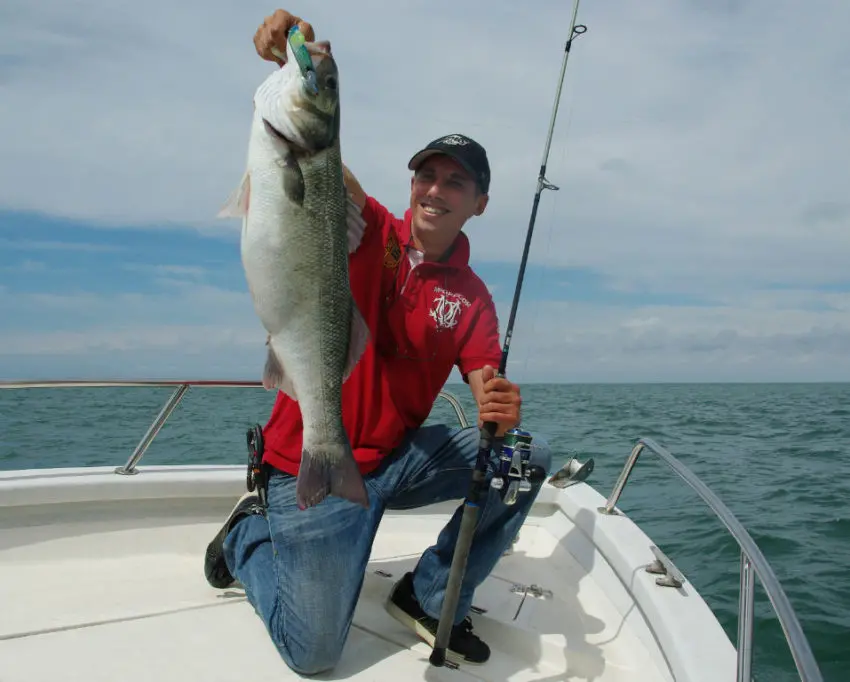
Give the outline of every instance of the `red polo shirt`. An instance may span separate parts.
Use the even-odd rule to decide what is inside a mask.
[[[373,198],[368,197],[362,214],[367,224],[363,239],[349,260],[351,288],[355,302],[369,327],[371,338],[359,362],[342,387],[343,421],[361,472],[368,473],[401,442],[407,430],[419,427],[427,418],[454,365],[464,375],[487,364],[497,367],[501,356],[497,316],[489,290],[469,266],[469,242],[461,232],[449,257],[444,262],[411,262],[405,245],[410,243],[410,210],[399,220]],[[298,403],[280,391],[264,431],[265,461],[286,472],[297,475],[301,454],[302,421]]]

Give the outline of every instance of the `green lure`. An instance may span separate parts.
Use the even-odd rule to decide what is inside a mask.
[[[318,90],[315,71],[313,66],[312,59],[305,45],[306,38],[297,26],[293,26],[288,37],[289,43],[301,72],[302,76],[305,80],[314,94],[318,94]]]

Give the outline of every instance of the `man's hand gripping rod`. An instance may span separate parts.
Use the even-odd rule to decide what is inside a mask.
[[[436,635],[430,663],[435,666],[443,666],[446,661],[446,650],[456,615],[462,582],[477,521],[480,501],[487,488],[485,481],[491,453],[494,445],[497,426],[494,422],[485,422],[482,427],[476,464],[464,507]],[[586,26],[575,24],[579,0],[575,0],[569,39],[566,43],[555,101],[541,165],[509,320],[497,376],[504,378],[509,351],[532,235],[541,194],[544,189],[559,189],[544,178],[568,58],[572,41],[587,30]],[[512,447],[508,449],[499,471],[490,485],[500,491],[505,502],[511,505],[516,499],[516,494],[532,488],[528,478],[529,472],[533,480],[545,476],[546,472],[529,471],[526,465],[530,439],[525,432],[514,430],[505,435],[510,438]]]

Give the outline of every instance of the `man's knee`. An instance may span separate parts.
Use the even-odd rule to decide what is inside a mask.
[[[439,450],[445,453],[452,453],[450,456],[455,463],[464,462],[471,468],[475,466],[481,442],[481,431],[477,426],[457,427],[450,427],[442,425],[445,429],[445,437],[440,445]]]
[[[301,645],[296,647],[288,646],[278,646],[279,650],[287,665],[295,672],[300,675],[307,676],[317,675],[331,670],[336,667],[341,657],[342,651],[342,644],[334,637],[319,637],[310,641],[306,641]]]
[[[529,464],[537,466],[541,468],[548,473],[550,471],[552,463],[552,456],[551,449],[545,438],[532,434],[532,446],[529,460]]]

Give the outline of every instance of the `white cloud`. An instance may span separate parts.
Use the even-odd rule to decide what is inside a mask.
[[[517,330],[513,337],[509,372],[519,380],[534,381],[850,381],[850,315],[850,295],[833,295],[814,292],[773,292],[714,307],[658,306],[625,307],[567,303],[530,303],[518,316]],[[507,320],[507,305],[499,315]]]
[[[265,333],[255,315],[247,292],[229,291],[190,281],[168,280],[161,293],[94,294],[88,293],[13,294],[0,288],[0,319],[4,320],[0,344],[0,376],[7,378],[52,378],[89,376],[139,378],[193,375],[259,378],[265,358]]]
[[[582,381],[850,380],[850,295],[806,291],[766,292],[712,307],[654,306],[631,307],[530,301],[520,308],[509,359],[508,376],[517,381]],[[0,375],[5,378],[142,377],[260,379],[265,353],[265,334],[255,318],[247,292],[233,292],[190,282],[173,282],[170,290],[160,295],[88,295],[0,294],[0,317],[17,322],[0,336]],[[504,332],[509,303],[498,306]]]
[[[845,130],[850,101],[846,87],[850,49],[842,28],[850,21],[850,5],[840,0],[816,3],[801,14],[792,0],[706,4],[665,1],[657,3],[582,3],[579,18],[590,30],[576,42],[570,61],[547,175],[562,191],[544,194],[537,229],[553,238],[534,242],[534,259],[596,267],[654,287],[680,287],[697,274],[710,287],[727,278],[790,278],[807,282],[844,278],[850,245],[845,175],[850,142]],[[0,67],[4,105],[0,123],[9,132],[0,166],[0,204],[105,222],[228,225],[212,218],[241,175],[253,89],[272,66],[256,57],[251,41],[257,25],[273,7],[251,2],[233,6],[153,1],[141,12],[128,1],[33,4],[16,0],[3,11],[0,33],[6,56]],[[398,211],[406,205],[407,159],[417,146],[448,130],[462,130],[480,138],[489,149],[495,171],[489,212],[469,229],[479,256],[516,258],[521,249],[571,11],[570,3],[538,2],[533,13],[518,3],[350,3],[330,1],[292,9],[312,20],[321,36],[331,39],[342,68],[344,154],[367,188]]]
[[[248,348],[263,345],[234,326],[223,327],[215,324],[203,325],[146,325],[124,326],[118,330],[113,327],[91,327],[78,331],[54,331],[38,334],[17,332],[6,335],[2,343],[2,353],[9,355],[60,355],[71,356],[117,352],[164,351],[180,350],[193,355],[244,347]]]
[[[0,273],[19,273],[21,274],[46,272],[48,267],[44,262],[27,259],[25,259],[14,265],[6,266],[0,266]]]
[[[850,257],[850,200],[847,195],[850,46],[845,37],[850,5],[842,0],[817,2],[801,13],[793,1],[606,3],[583,1],[578,20],[590,27],[571,54],[547,175],[561,190],[543,194],[531,253],[533,262],[595,269],[612,281],[616,290],[696,294],[713,302],[714,307],[623,307],[523,302],[512,352],[512,367],[530,378],[550,378],[555,365],[561,379],[729,377],[806,378],[850,376],[841,348],[847,340],[847,294],[817,292],[824,284],[847,282]],[[238,224],[213,218],[242,173],[253,89],[273,66],[255,56],[251,37],[273,5],[149,2],[142,13],[128,0],[31,3],[13,0],[0,7],[0,125],[7,133],[0,148],[0,208],[37,211],[102,224],[238,230]],[[489,210],[468,227],[475,258],[519,260],[571,12],[571,3],[536,2],[533,9],[507,2],[357,3],[329,1],[289,8],[314,22],[320,37],[331,39],[342,72],[344,157],[366,188],[397,212],[407,205],[407,159],[418,146],[447,131],[468,132],[488,147],[494,174]],[[152,270],[168,296],[0,293],[0,315],[18,325],[0,336],[3,371],[151,369],[161,366],[242,372],[258,365],[250,337],[258,328],[246,294],[199,286],[203,274],[177,262]],[[3,272],[30,273],[44,260],[38,252],[120,250],[120,246],[30,240],[24,243],[0,237],[0,250],[21,253],[21,263]],[[770,291],[770,285],[791,283],[791,290]]]
[[[0,248],[6,250],[27,251],[67,251],[93,253],[118,252],[122,250],[121,246],[92,243],[67,242],[55,241],[43,241],[0,238]]]
[[[187,278],[194,280],[203,280],[208,274],[207,269],[199,266],[183,265],[163,265],[135,264],[132,263],[121,266],[124,271],[153,275],[159,279],[159,281],[176,282],[183,282]]]

